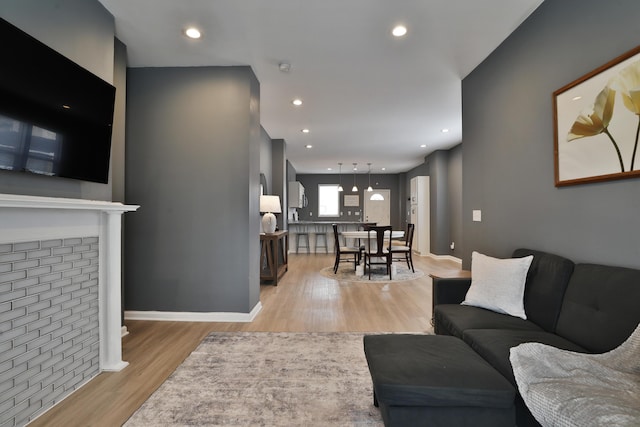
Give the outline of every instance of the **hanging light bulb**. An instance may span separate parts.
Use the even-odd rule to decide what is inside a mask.
[[[358,188],[356,184],[356,173],[355,173],[357,169],[357,163],[353,163],[354,179],[354,185],[352,189],[352,192],[358,192]]]
[[[337,190],[338,192],[342,192],[343,190],[343,188],[341,184],[341,171],[342,163],[338,163],[339,165],[339,178],[340,182]]]
[[[369,192],[373,191],[373,188],[371,186],[370,171],[371,173],[371,163],[368,163],[368,171],[369,185],[367,189],[368,193]]]

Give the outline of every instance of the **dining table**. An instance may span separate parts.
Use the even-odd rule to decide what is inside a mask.
[[[355,239],[360,242],[364,242],[365,246],[368,247],[367,242],[369,238],[369,231],[363,230],[357,231],[342,231],[341,234],[345,239]],[[391,230],[391,239],[399,239],[404,237],[405,231],[403,230]],[[376,244],[375,238],[377,234],[374,230],[371,233],[372,245],[372,249],[375,250]],[[384,237],[387,238],[387,236]]]
[[[357,231],[342,231],[341,234],[346,238],[352,238],[367,239],[369,235],[369,231],[363,230]],[[391,230],[391,238],[396,239],[404,237],[405,231],[403,230]],[[376,233],[375,230],[372,234]]]

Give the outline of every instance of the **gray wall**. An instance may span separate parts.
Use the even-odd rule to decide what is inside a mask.
[[[287,229],[287,220],[288,192],[286,176],[287,172],[286,143],[283,139],[272,140],[272,172],[273,170],[272,180],[273,184],[270,190],[271,194],[280,196],[282,214],[276,215],[277,221],[278,229],[282,230]]]
[[[67,0],[63,2],[34,0],[5,0],[0,3],[0,16],[11,23],[113,85],[114,77],[114,40],[115,28],[114,19],[97,0]],[[55,177],[45,177],[37,175],[0,171],[0,193],[107,200],[112,200],[112,184],[102,184]],[[112,176],[122,173],[122,170],[112,169]],[[124,127],[124,123],[114,123],[114,127],[119,126]],[[114,129],[115,134],[121,129]]]
[[[346,221],[360,221],[361,217],[355,215],[355,211],[363,210],[363,193],[369,185],[369,177],[367,173],[359,172],[356,176],[355,180],[359,189],[360,207],[356,208],[351,207],[347,208],[343,207],[344,202],[344,198],[340,196],[340,204],[342,213],[342,217],[326,217],[318,218],[318,184],[339,184],[339,174],[297,174],[295,179],[302,183],[305,188],[305,193],[309,202],[308,206],[305,208],[298,209],[299,216],[299,220]],[[400,196],[398,175],[392,174],[375,174],[371,173],[371,184],[373,188],[386,189],[391,190],[391,216],[390,220],[391,224],[394,229],[403,229],[404,225],[400,207]],[[342,174],[342,185],[344,189],[343,195],[356,195],[350,191],[354,182],[354,174],[346,172]],[[351,211],[351,215],[348,215],[348,211]]]
[[[450,240],[454,245],[454,250],[449,249],[449,253],[459,259],[463,242],[463,212],[462,205],[463,183],[463,172],[462,168],[463,162],[463,156],[462,143],[449,150],[448,165],[449,210],[448,210],[450,230]]]
[[[516,247],[528,247],[555,252],[575,260],[634,267],[640,267],[640,179],[634,179],[556,188],[554,184],[554,173],[552,93],[560,88],[638,45],[638,20],[640,16],[640,3],[636,0],[620,0],[605,2],[593,0],[546,0],[509,38],[463,81],[463,170],[463,192],[464,266],[469,267],[471,250],[477,250],[496,256],[508,256]],[[472,222],[472,209],[482,209],[482,222]]]
[[[265,194],[271,194],[271,190],[273,189],[272,176],[272,144],[271,139],[266,131],[261,126],[260,133],[260,173],[264,174],[267,182],[267,190]]]
[[[188,68],[132,68],[128,73],[126,176],[126,197],[128,202],[142,205],[137,213],[126,218],[125,309],[130,310],[146,310],[196,312],[233,312],[248,313],[259,302],[259,217],[258,206],[260,162],[259,85],[250,67],[192,67]]]
[[[116,39],[115,41],[114,64],[114,85],[117,88],[114,112],[114,121],[113,125],[110,170],[110,176],[109,180],[112,188],[112,201],[125,202],[125,150],[126,94],[127,54],[127,48],[123,43]]]
[[[453,255],[457,252],[451,250],[452,235],[461,236],[459,216],[460,212],[451,210],[462,198],[459,185],[461,178],[460,155],[453,150],[438,150],[425,157],[425,163],[407,172],[405,178],[405,188],[410,188],[410,179],[416,176],[430,176],[430,252],[437,255]],[[405,217],[409,209],[408,192],[403,201],[403,210]]]

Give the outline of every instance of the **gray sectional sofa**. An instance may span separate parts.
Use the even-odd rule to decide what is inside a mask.
[[[471,283],[471,279],[433,279],[433,302],[434,326],[436,334],[454,336],[460,339],[485,360],[517,389],[509,357],[511,348],[525,342],[537,342],[580,353],[603,353],[616,348],[628,338],[640,322],[640,270],[593,264],[577,264],[566,258],[557,255],[529,249],[518,249],[513,254],[514,259],[530,255],[534,257],[528,272],[525,285],[524,302],[527,320],[472,306],[461,304]],[[521,398],[516,396],[516,421],[518,426],[538,425]]]

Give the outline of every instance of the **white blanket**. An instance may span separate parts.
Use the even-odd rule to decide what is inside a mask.
[[[520,394],[527,406],[539,423],[546,427],[555,426],[595,427],[606,426],[640,426],[640,324],[630,337],[619,347],[609,352],[595,355],[578,353],[559,349],[539,343],[526,343],[510,349],[510,359]]]

